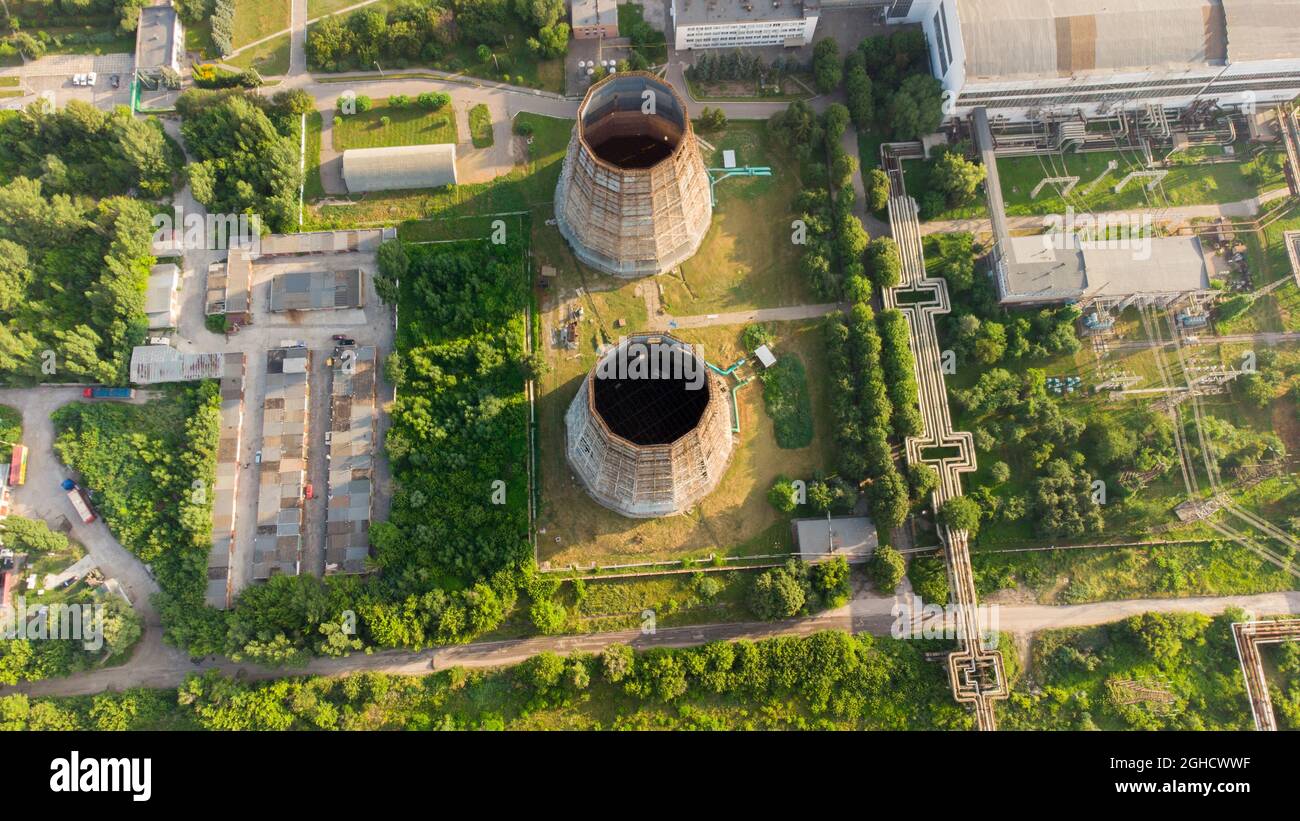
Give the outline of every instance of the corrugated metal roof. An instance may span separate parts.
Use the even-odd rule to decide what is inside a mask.
[[[1300,55],[1300,3],[1295,0],[1222,0],[1225,12],[1228,37],[1228,59],[1234,62],[1295,58]]]
[[[224,371],[224,355],[220,353],[198,354],[183,353],[167,345],[145,345],[133,347],[130,365],[130,382],[140,385],[221,378]]]
[[[958,7],[968,78],[990,78],[1071,75],[1095,70],[1116,71],[1164,67],[1195,67],[1222,62],[1225,38],[1222,6],[1209,0],[981,0],[960,0]]]
[[[328,496],[326,527],[326,573],[360,573],[366,570],[365,561],[369,554],[368,533],[372,507],[372,475],[376,420],[376,376],[377,348],[370,346],[336,351],[331,382]]]
[[[294,310],[325,310],[361,307],[363,305],[361,272],[356,269],[336,271],[293,272],[275,275],[272,282],[270,311],[275,312]]]
[[[430,144],[344,150],[342,159],[344,180],[350,192],[400,189],[434,188],[456,183],[455,146],[451,144]]]

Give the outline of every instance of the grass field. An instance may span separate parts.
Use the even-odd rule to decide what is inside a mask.
[[[364,0],[308,0],[308,20],[315,19],[327,15],[335,13],[341,10],[361,3]]]
[[[684,515],[648,520],[627,519],[595,503],[573,477],[565,458],[564,413],[595,360],[596,347],[603,336],[597,320],[632,312],[618,306],[628,295],[593,291],[580,334],[579,348],[575,353],[549,347],[549,331],[567,311],[567,301],[545,312],[542,336],[553,368],[541,381],[538,406],[541,443],[543,503],[538,525],[546,531],[539,539],[538,560],[555,566],[596,562],[602,565],[685,557],[702,558],[714,552],[726,555],[778,554],[790,550],[788,519],[776,512],[765,497],[777,475],[810,478],[831,461],[829,437],[819,436],[808,447],[790,450],[777,447],[772,421],[764,411],[761,387],[754,382],[737,391],[741,429],[729,468],[715,491],[693,510]],[[799,354],[807,366],[817,432],[829,431],[825,365],[821,355],[822,331],[820,322],[774,323],[774,351]],[[684,341],[701,343],[710,362],[730,364],[740,357],[740,325],[679,332]],[[534,249],[541,263],[543,250]],[[629,330],[638,330],[630,319]]]
[[[532,158],[528,164],[519,166],[512,172],[487,183],[457,185],[447,190],[373,192],[354,204],[317,207],[308,211],[312,228],[345,227],[363,225],[405,223],[398,227],[402,237],[409,240],[436,239],[443,229],[441,220],[458,220],[476,215],[531,210],[541,223],[553,216],[552,201],[563,155],[573,125],[572,121],[522,113],[516,118],[533,124],[534,139],[530,149]]]
[[[322,120],[322,115],[318,110],[307,113],[307,131],[304,194],[304,200],[310,201],[324,197],[325,193],[320,179],[320,163]]]
[[[223,61],[240,68],[254,68],[265,77],[282,76],[288,72],[289,67],[291,40],[288,33],[242,52]]]
[[[235,19],[232,42],[235,49],[290,28],[290,8],[291,0],[235,0]]]
[[[335,118],[333,133],[333,146],[336,151],[359,148],[447,143],[455,144],[458,140],[455,113],[450,104],[438,111],[430,112],[414,104],[405,108],[394,108],[390,106],[376,106],[368,111]],[[390,119],[387,125],[382,124],[383,117]]]
[[[471,108],[468,113],[469,126],[471,131],[472,144],[477,148],[487,148],[494,144],[493,126],[490,112],[485,104],[478,104]]]
[[[665,310],[678,316],[815,303],[816,299],[800,274],[798,264],[800,246],[791,243],[792,202],[800,187],[793,163],[785,162],[769,147],[764,122],[738,121],[730,123],[724,131],[707,136],[718,152],[705,160],[708,167],[722,167],[721,152],[727,149],[735,150],[738,165],[772,166],[773,177],[728,178],[716,186],[718,202],[713,213],[712,224],[697,254],[680,266],[681,278],[663,276]]]
[[[1029,199],[1033,189],[1044,177],[1061,175],[1063,166],[1066,174],[1081,177],[1068,199],[1075,210],[1096,212],[1144,209],[1153,205],[1160,207],[1230,203],[1255,197],[1266,190],[1280,187],[1276,180],[1258,186],[1246,177],[1241,162],[1173,166],[1160,185],[1160,190],[1147,192],[1143,179],[1132,179],[1118,195],[1112,189],[1129,171],[1142,169],[1132,152],[1092,152],[1084,154],[1071,153],[1053,158],[1032,156],[1003,158],[997,162],[1008,216],[1062,213],[1067,206],[1052,185],[1045,186],[1036,199]],[[1100,176],[1100,182],[1086,194],[1083,189]],[[1107,163],[1113,160],[1119,164],[1115,171],[1106,171]]]

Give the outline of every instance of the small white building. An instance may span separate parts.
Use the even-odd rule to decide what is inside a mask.
[[[455,144],[428,144],[344,150],[342,158],[343,177],[349,192],[359,192],[383,190],[435,188],[455,184],[457,180]]]
[[[177,327],[179,319],[179,295],[180,271],[177,265],[170,263],[152,265],[146,291],[145,312],[149,322],[149,330],[154,331]]]
[[[1300,91],[1300,12],[1294,0],[1127,0],[1121,3],[1102,3],[1097,0],[915,0],[894,3],[888,22],[921,24],[927,41],[933,75],[940,80],[951,102],[948,115],[963,119],[981,105],[993,116],[1015,121],[1036,120],[1050,112],[1098,117],[1119,108],[1142,108],[1153,102],[1175,110],[1198,100],[1215,100],[1220,106],[1251,108],[1294,98]]]
[[[819,4],[814,0],[799,3],[795,0],[673,0],[670,7],[675,33],[675,49],[680,50],[711,48],[738,48],[768,46],[802,47],[811,43],[819,16]]]
[[[144,6],[140,11],[136,31],[136,71],[148,77],[157,77],[164,68],[180,73],[184,54],[184,36],[180,20],[174,8],[169,4]]]

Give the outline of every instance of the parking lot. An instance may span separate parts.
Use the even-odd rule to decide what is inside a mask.
[[[40,96],[53,93],[56,106],[62,107],[74,99],[80,99],[101,108],[130,104],[130,81],[134,65],[134,56],[130,54],[86,55],[48,55],[20,66],[0,70],[0,76],[19,76],[19,88],[28,95]],[[94,85],[83,85],[73,82],[77,75],[86,75],[92,72],[96,75]],[[29,97],[14,98],[20,105],[31,101]],[[118,77],[119,87],[114,89],[111,84],[113,75]]]

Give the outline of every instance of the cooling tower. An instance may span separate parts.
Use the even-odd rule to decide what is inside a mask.
[[[666,82],[647,72],[617,73],[591,87],[579,109],[555,196],[557,226],[582,263],[615,276],[633,278],[666,272],[695,254],[709,227],[712,210],[708,178],[682,98]]]
[[[567,457],[579,480],[597,502],[630,518],[649,518],[685,512],[710,493],[725,473],[733,448],[729,394],[721,378],[705,366],[703,356],[669,335],[637,334],[620,340],[619,345],[606,351],[584,381],[566,413]]]

